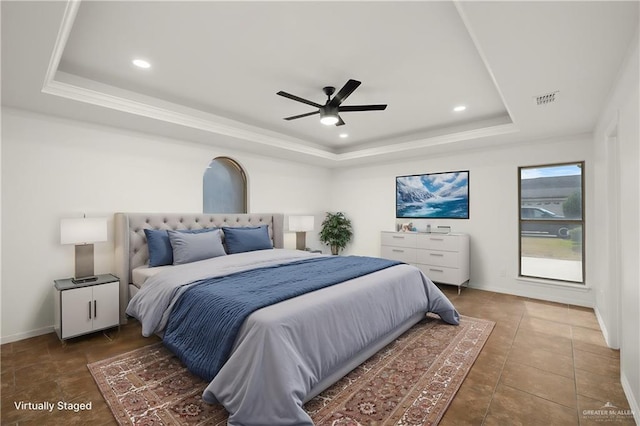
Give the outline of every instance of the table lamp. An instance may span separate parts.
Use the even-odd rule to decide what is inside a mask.
[[[60,228],[61,236],[61,244],[75,244],[75,275],[72,280],[75,284],[98,280],[94,273],[94,247],[93,243],[107,241],[107,218],[76,218],[62,219]]]
[[[306,250],[306,232],[314,230],[314,216],[289,216],[289,231],[296,231],[296,250]]]

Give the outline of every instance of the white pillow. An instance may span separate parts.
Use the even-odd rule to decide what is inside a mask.
[[[169,230],[168,233],[173,252],[173,264],[176,265],[188,263],[211,258],[226,255],[224,247],[222,243],[222,231],[218,229],[210,232],[194,233],[185,233]]]

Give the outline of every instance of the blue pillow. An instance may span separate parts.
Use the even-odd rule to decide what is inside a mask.
[[[188,263],[211,258],[226,255],[225,249],[222,244],[222,231],[218,229],[213,232],[188,233],[169,230],[168,235],[173,251],[173,264],[176,265]]]
[[[234,254],[239,253],[273,248],[271,240],[269,237],[267,224],[256,227],[223,227],[226,248],[228,254]]]
[[[164,266],[173,264],[173,251],[167,230],[144,229],[145,235],[147,240],[149,255],[149,267]],[[203,228],[205,229],[187,230],[180,230],[177,232],[190,233],[197,233],[208,232],[218,229],[216,228]]]

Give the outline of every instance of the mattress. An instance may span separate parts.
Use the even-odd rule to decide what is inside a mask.
[[[150,267],[147,265],[143,265],[132,270],[132,282],[137,288],[141,288],[148,278],[149,278],[164,270],[171,269],[172,265],[154,267]]]

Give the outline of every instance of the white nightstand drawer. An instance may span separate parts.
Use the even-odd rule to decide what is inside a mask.
[[[423,272],[428,278],[435,282],[447,284],[460,285],[465,282],[468,278],[462,276],[460,269],[441,266],[417,265]]]
[[[401,247],[387,246],[381,246],[381,257],[385,258],[413,264],[416,262],[416,248]]]
[[[459,252],[447,251],[426,250],[418,249],[417,252],[416,263],[436,266],[442,266],[454,268],[461,264],[461,257]]]
[[[382,232],[381,237],[381,245],[384,246],[409,247],[416,247],[416,242],[417,234],[413,233],[404,233]]]
[[[422,234],[418,236],[417,243],[417,247],[420,248],[433,250],[456,251],[460,251],[460,244],[461,238],[455,235]]]

